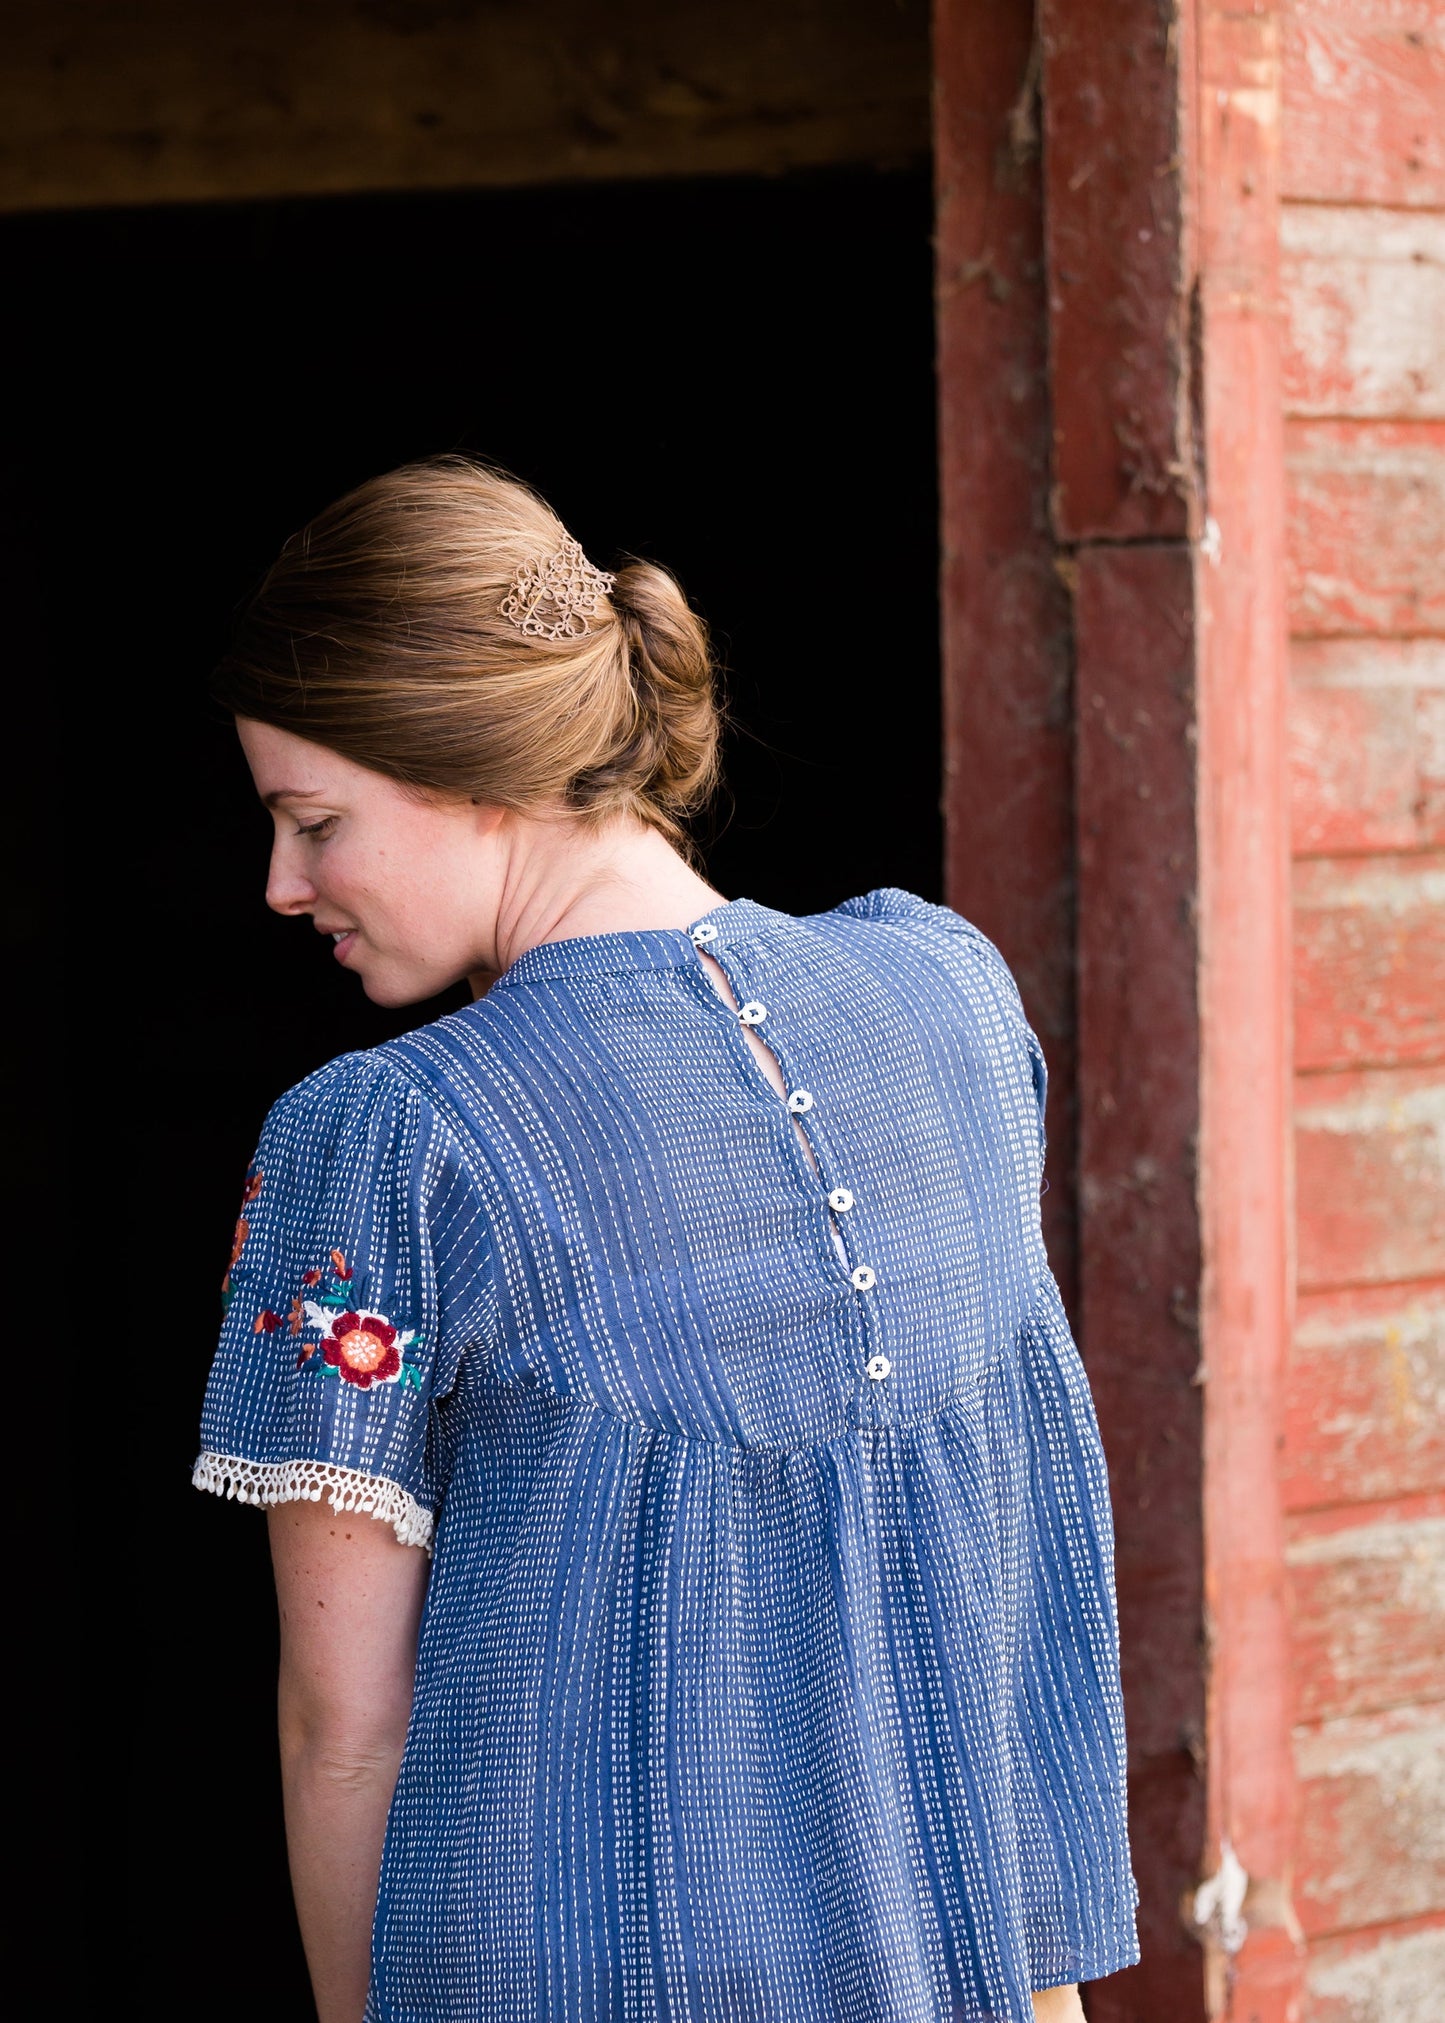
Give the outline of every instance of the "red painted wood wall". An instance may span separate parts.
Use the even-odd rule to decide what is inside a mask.
[[[1444,1031],[1445,482],[1441,239],[1445,168],[1445,69],[1439,0],[1257,0],[1250,10],[1132,0],[939,0],[936,9],[939,337],[949,892],[1008,952],[1052,1059],[1050,1233],[1101,1410],[1115,1498],[1144,1963],[1091,1993],[1094,2023],[1188,2023],[1209,2013],[1271,2023],[1426,2023],[1445,2013],[1441,1578]]]
[[[1294,1033],[1298,1296],[1280,1457],[1292,1614],[1298,1814],[1292,1901],[1308,1944],[1307,2023],[1430,2023],[1445,2012],[1445,1128],[1445,34],[1432,0],[1294,0],[1284,39],[1281,242],[1284,320],[1293,872]]]

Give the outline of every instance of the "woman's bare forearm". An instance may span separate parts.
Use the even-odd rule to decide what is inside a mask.
[[[282,1773],[290,1869],[297,1912],[320,2023],[362,2023],[369,1977],[371,1927],[379,1879],[383,1838],[401,1754],[401,1739],[362,1748],[315,1738],[282,1742]],[[282,1733],[286,1737],[285,1689],[282,1685]]]
[[[371,1935],[387,1816],[394,1792],[411,1706],[418,1629],[428,1565],[415,1546],[399,1546],[390,1526],[369,1516],[334,1513],[325,1505],[300,1502],[271,1511],[270,1527],[281,1627],[279,1720],[288,1848],[297,1910],[320,2023],[362,2023],[368,1986]]]

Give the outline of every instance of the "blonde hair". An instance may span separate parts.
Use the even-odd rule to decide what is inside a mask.
[[[630,813],[688,850],[683,821],[705,803],[718,777],[719,714],[706,630],[670,573],[645,561],[625,564],[578,639],[526,636],[500,610],[519,569],[554,554],[567,532],[549,506],[520,481],[461,456],[441,456],[402,467],[357,487],[288,540],[246,611],[210,686],[214,698],[236,715],[283,728],[416,790],[452,795],[528,813],[561,807],[591,821]]]

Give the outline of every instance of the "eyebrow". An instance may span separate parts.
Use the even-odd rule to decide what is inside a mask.
[[[263,805],[268,808],[273,808],[281,801],[291,799],[307,799],[316,797],[317,789],[301,789],[283,788],[274,790],[262,797]]]

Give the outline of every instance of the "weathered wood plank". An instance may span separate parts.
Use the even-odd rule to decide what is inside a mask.
[[[1302,1288],[1405,1281],[1435,1274],[1445,1253],[1445,1069],[1425,1068],[1332,1073],[1299,1077],[1296,1086],[1296,1166],[1298,1214],[1298,1280]]]
[[[732,0],[728,6],[632,0],[601,10],[581,0],[530,0],[530,5],[368,5],[365,0],[249,0],[245,7],[196,6],[193,0],[69,0],[61,7],[12,10],[0,83],[0,209],[270,197],[343,191],[507,185],[580,179],[776,171],[838,162],[925,160],[929,145],[928,8],[919,1],[837,0],[825,8],[795,0]]]
[[[1295,416],[1425,418],[1445,416],[1445,215],[1364,207],[1290,204],[1281,213],[1281,280],[1285,318],[1283,370],[1286,405]]]
[[[1445,845],[1445,692],[1421,690],[1416,700],[1416,739],[1420,788],[1419,816],[1422,843]]]
[[[1279,1486],[1286,1508],[1296,1510],[1430,1492],[1445,1484],[1445,1281],[1301,1295],[1288,1370]]]
[[[1412,850],[1423,841],[1417,696],[1409,687],[1295,689],[1289,710],[1292,846],[1295,854]]]
[[[1080,1310],[1085,1351],[1109,1461],[1118,1532],[1117,1557],[1133,1829],[1152,1852],[1140,1875],[1144,1963],[1098,1990],[1104,2023],[1145,2015],[1202,2016],[1204,1999],[1198,1949],[1178,1918],[1179,1895],[1196,1881],[1205,1832],[1206,1679],[1203,1664],[1203,1387],[1195,1382],[1200,1355],[1197,1297],[1201,1264],[1195,1170],[1199,1107],[1194,568],[1183,543],[1088,547],[1079,552],[1075,585],[1080,1063]],[[1147,1383],[1131,1344],[1149,1342]]]
[[[1316,1517],[1294,1520],[1286,1552],[1292,1599],[1294,1675],[1298,1719],[1306,1723],[1374,1712],[1439,1696],[1445,1659],[1445,1517],[1438,1514],[1391,1521],[1372,1519],[1342,1525]]]
[[[1445,694],[1445,639],[1425,637],[1401,639],[1375,635],[1370,637],[1292,638],[1289,649],[1290,675],[1295,689],[1366,689],[1402,687]]]
[[[1310,1948],[1307,1987],[1307,2023],[1438,2023],[1445,1980],[1445,1916],[1437,1913],[1417,1924],[1316,1941]]]
[[[1427,0],[1391,5],[1372,0],[1296,0],[1287,15],[1283,73],[1283,190],[1286,197],[1328,202],[1428,206],[1445,204],[1445,53],[1438,10]]]
[[[1204,1268],[1200,1290],[1201,1386],[1204,1390],[1209,1832],[1203,1859],[1212,1871],[1229,1847],[1253,1879],[1243,1948],[1223,1945],[1217,1923],[1203,1933],[1209,2010],[1274,2023],[1296,2019],[1304,1961],[1287,1902],[1296,1806],[1289,1744],[1290,1660],[1280,1516],[1274,1481],[1288,1326],[1290,1063],[1283,1007],[1289,990],[1288,819],[1285,760],[1288,677],[1283,575],[1285,533],[1279,297],[1280,8],[1271,0],[1244,9],[1228,0],[1156,18],[1156,33],[1181,40],[1180,73],[1190,81],[1179,151],[1198,160],[1191,187],[1197,279],[1190,321],[1210,522],[1197,575],[1200,1082],[1197,1181]],[[1132,2016],[1173,2014],[1161,2006]]]
[[[1031,64],[1033,17],[1029,1],[942,0],[936,12],[937,300],[946,895],[998,943],[1011,963],[1049,1061],[1049,1190],[1042,1204],[1049,1250],[1070,1312],[1076,1311],[1073,729],[1068,597],[1056,569],[1047,516],[1049,432],[1040,173]]]
[[[1292,630],[1302,633],[1387,632],[1415,634],[1445,631],[1445,425],[1432,422],[1377,423],[1298,420],[1287,425],[1286,450],[1289,543],[1286,574]]]
[[[1307,1070],[1369,1065],[1382,1066],[1445,1061],[1445,856],[1424,855],[1305,860],[1294,866],[1294,1039],[1296,1068]]]
[[[1293,1903],[1305,1931],[1314,1936],[1407,1919],[1439,1910],[1445,1900],[1445,1711],[1438,1706],[1341,1719],[1297,1734],[1295,1752],[1300,1788],[1299,1846]]]
[[[1162,31],[1156,0],[1113,0],[1106,34],[1092,0],[1042,0],[1040,19],[1043,82],[1045,205],[1053,430],[1054,528],[1061,541],[1144,538],[1190,533],[1193,475],[1188,435],[1188,296],[1183,284],[1183,170],[1179,119],[1181,41]]]

